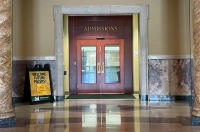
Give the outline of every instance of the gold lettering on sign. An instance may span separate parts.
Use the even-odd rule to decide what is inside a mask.
[[[117,26],[86,26],[85,28],[84,26],[84,31],[117,31],[118,30]]]

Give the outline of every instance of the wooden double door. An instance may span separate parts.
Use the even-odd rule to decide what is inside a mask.
[[[77,87],[78,93],[124,93],[124,40],[122,39],[111,39],[109,40],[77,40]]]

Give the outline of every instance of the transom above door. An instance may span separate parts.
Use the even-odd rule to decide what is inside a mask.
[[[77,85],[78,93],[124,93],[124,40],[122,39],[112,39],[110,40],[77,40]]]

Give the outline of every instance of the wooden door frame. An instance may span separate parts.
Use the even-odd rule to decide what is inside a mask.
[[[84,93],[123,93],[125,92],[124,81],[125,76],[123,75],[125,74],[124,67],[124,39],[107,39],[103,40],[89,39],[79,39],[81,40],[76,40],[77,52],[77,61],[76,59],[77,65],[76,64],[77,70],[77,94]],[[104,59],[105,55],[105,50],[102,49],[105,45],[111,45],[114,44],[119,44],[120,52],[119,50],[120,64],[120,83],[111,83],[107,84],[103,81],[101,80],[105,80],[104,75],[107,73],[101,74],[96,72],[96,79],[97,77],[96,83],[81,83],[81,71],[82,73],[81,54],[82,56],[81,47],[83,45],[95,45],[96,47],[96,59],[97,57],[96,63],[100,62],[101,63],[103,62],[105,65],[105,60],[102,61],[102,56]],[[78,88],[81,87],[81,89]],[[101,48],[101,51],[100,49]],[[105,68],[104,69],[105,71]]]
[[[148,67],[147,62],[148,48],[148,26],[149,10],[149,6],[147,5],[97,5],[87,6],[89,5],[77,6],[69,6],[55,5],[54,8],[54,25],[55,33],[54,31],[55,51],[56,60],[55,69],[56,69],[55,74],[56,81],[55,83],[55,87],[53,93],[57,101],[58,100],[64,100],[64,79],[63,74],[64,68],[63,64],[64,60],[63,53],[63,15],[67,14],[68,15],[72,15],[76,16],[81,15],[89,15],[93,16],[98,15],[130,15],[134,13],[138,13],[140,17],[139,24],[139,30],[140,28],[139,35],[140,43],[139,47],[140,65],[140,73],[139,77],[140,85],[140,96],[142,100],[146,100],[147,99],[148,91],[148,83],[147,85],[148,79]]]

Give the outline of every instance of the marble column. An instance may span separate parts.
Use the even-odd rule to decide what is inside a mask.
[[[0,0],[0,126],[7,126],[14,125],[15,123],[14,115],[15,117],[15,115],[13,111],[12,102],[12,0]]]

